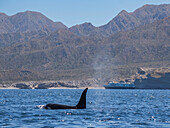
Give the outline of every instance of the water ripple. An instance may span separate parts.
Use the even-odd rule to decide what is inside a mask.
[[[169,101],[170,90],[88,90],[87,97],[87,109],[69,110],[50,110],[40,109],[35,106],[50,103],[59,103],[69,105],[76,105],[79,100],[82,90],[68,89],[59,90],[0,90],[0,127],[22,127],[26,128],[39,127],[44,128],[69,127],[78,127],[76,128],[85,127],[90,127],[88,128],[97,127],[112,127],[110,128],[119,127],[155,127],[166,128],[170,127],[170,99]]]

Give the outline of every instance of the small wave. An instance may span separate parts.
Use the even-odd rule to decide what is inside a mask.
[[[44,109],[45,107],[45,105],[37,105],[36,107],[40,109]]]

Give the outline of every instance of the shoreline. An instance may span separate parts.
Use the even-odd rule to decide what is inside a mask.
[[[8,87],[6,88],[0,88],[0,90],[3,89],[1,90],[10,89],[20,89],[18,88],[12,87]]]
[[[60,87],[54,87],[50,88],[46,88],[51,90],[54,89],[82,89],[86,88],[91,89],[106,89],[103,87],[84,87],[74,88]],[[12,89],[21,89],[19,88],[12,87],[9,87],[5,88],[0,88],[1,91],[1,89],[4,90],[7,89],[5,90]],[[38,90],[33,88],[31,89],[28,90]]]
[[[86,88],[91,89],[106,89],[103,87],[83,87],[73,88],[61,87],[55,87],[53,88],[47,88],[50,89],[82,89]]]
[[[87,87],[90,89],[104,89],[104,87],[100,86],[99,82],[95,79],[88,79],[86,80],[72,80],[74,81],[68,80],[52,81],[24,81],[12,82],[8,84],[6,82],[6,84],[4,83],[0,84],[0,89],[83,89]]]

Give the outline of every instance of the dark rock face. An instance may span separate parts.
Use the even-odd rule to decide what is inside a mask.
[[[42,83],[40,84],[36,87],[34,88],[37,89],[48,89],[50,86],[48,84]]]
[[[77,88],[77,86],[69,85],[63,82],[58,82],[54,83],[41,83],[36,86],[35,89],[46,89],[54,87],[62,87],[73,88]]]
[[[145,74],[145,70],[144,72],[141,68],[137,68],[138,72],[138,74],[144,75]]]
[[[148,73],[147,78],[140,79],[136,79],[134,83],[137,89],[170,89],[170,73],[165,73],[164,76],[163,76],[159,78],[155,78],[153,77],[149,74]]]
[[[35,88],[36,89],[47,89],[53,87],[57,87],[61,86],[57,83],[42,83],[38,84]]]
[[[15,85],[16,88],[23,89],[31,89],[31,87],[30,86],[23,83],[19,83]]]
[[[77,86],[73,86],[73,85],[66,84],[63,82],[58,82],[58,84],[62,87],[75,88],[77,88]]]

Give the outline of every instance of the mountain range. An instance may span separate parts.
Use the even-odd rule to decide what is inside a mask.
[[[129,13],[125,10],[122,10],[118,15],[105,25],[98,27],[93,26],[91,23],[86,23],[79,25],[74,26],[70,28],[70,31],[74,32],[76,34],[81,36],[88,35],[97,35],[95,34],[107,35],[107,36],[120,31],[124,31],[129,30],[142,25],[151,23],[155,21],[163,19],[168,16],[170,15],[170,10],[169,12],[170,7],[168,4],[164,4],[162,5],[145,5],[142,7],[138,9],[133,12]]]
[[[98,78],[109,79],[115,77],[125,77],[134,74],[136,68],[143,66],[156,67],[170,66],[170,4],[163,4],[161,5],[146,5],[130,13],[124,10],[119,13],[118,15],[105,25],[98,27],[93,26],[91,23],[86,23],[74,26],[69,28],[60,22],[54,22],[39,12],[35,12],[29,11],[18,13],[12,16],[8,16],[4,13],[0,13],[0,82],[9,81],[47,80],[62,79],[75,79]]]
[[[59,29],[64,28],[68,28],[65,25],[60,22],[54,22],[42,14],[38,12],[28,11],[24,12],[17,13],[16,15],[10,16],[5,15],[7,14],[1,13],[0,14],[0,33],[10,33],[23,32],[40,31],[38,30],[45,31],[49,31],[53,32]]]

